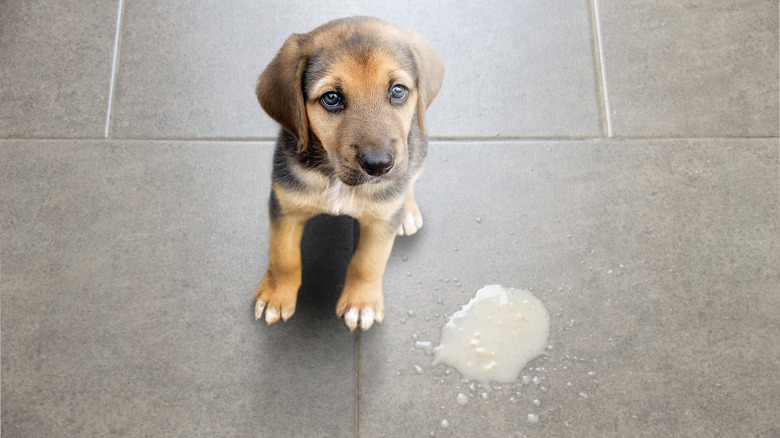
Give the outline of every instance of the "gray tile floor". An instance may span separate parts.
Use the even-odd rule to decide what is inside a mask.
[[[474,3],[422,2],[196,2],[10,0],[0,3],[0,299],[2,342],[2,436],[257,436],[261,437],[572,436],[780,436],[780,316],[780,153],[777,1],[615,0]],[[447,65],[445,83],[427,118],[433,142],[427,168],[415,189],[426,223],[418,235],[397,240],[385,276],[387,320],[363,334],[350,334],[333,312],[355,237],[351,219],[320,217],[308,224],[304,240],[304,279],[296,315],[287,323],[268,327],[253,321],[251,299],[267,263],[266,203],[275,124],[261,112],[253,95],[254,80],[290,32],[304,32],[330,19],[353,14],[374,15],[416,29],[441,51]],[[552,313],[551,350],[523,372],[542,381],[472,389],[446,366],[433,367],[414,339],[437,342],[441,324],[482,286],[495,283],[533,289]],[[465,406],[454,401],[461,391],[471,398]],[[526,421],[530,412],[540,415],[538,424]]]

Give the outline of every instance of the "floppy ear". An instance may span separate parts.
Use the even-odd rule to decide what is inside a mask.
[[[262,108],[275,120],[298,140],[299,151],[306,149],[308,142],[308,122],[302,88],[303,73],[307,62],[303,52],[303,35],[293,34],[286,41],[278,53],[258,79],[256,90],[258,100]]]
[[[419,127],[423,133],[426,133],[425,120],[425,111],[432,102],[440,90],[444,73],[444,66],[443,59],[435,49],[416,33],[412,33],[410,37],[410,44],[413,56],[418,72],[418,91],[417,114]]]

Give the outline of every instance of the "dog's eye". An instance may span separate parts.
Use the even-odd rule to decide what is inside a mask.
[[[394,85],[390,90],[390,94],[391,102],[396,103],[403,103],[406,99],[408,95],[408,90],[405,86],[401,85]]]
[[[340,110],[344,108],[342,96],[335,92],[327,92],[320,97],[320,101],[323,107],[330,111],[336,110]]]

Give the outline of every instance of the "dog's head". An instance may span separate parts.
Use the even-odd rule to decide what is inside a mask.
[[[425,111],[439,91],[444,71],[442,59],[434,49],[417,34],[374,18],[354,17],[330,22],[306,34],[294,34],[289,37],[279,52],[259,78],[256,90],[259,101],[264,110],[298,140],[299,150],[305,150],[312,140],[322,145],[339,178],[345,183],[352,185],[399,178],[405,174],[408,162],[408,138],[414,122],[425,133]]]

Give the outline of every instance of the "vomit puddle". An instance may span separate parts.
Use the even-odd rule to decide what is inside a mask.
[[[481,288],[472,299],[457,312],[451,316],[441,332],[440,345],[433,349],[434,359],[432,366],[446,364],[454,368],[466,379],[482,382],[510,382],[516,379],[528,363],[545,351],[550,327],[550,316],[542,302],[529,291],[520,289],[508,288],[498,285],[492,285]]]

